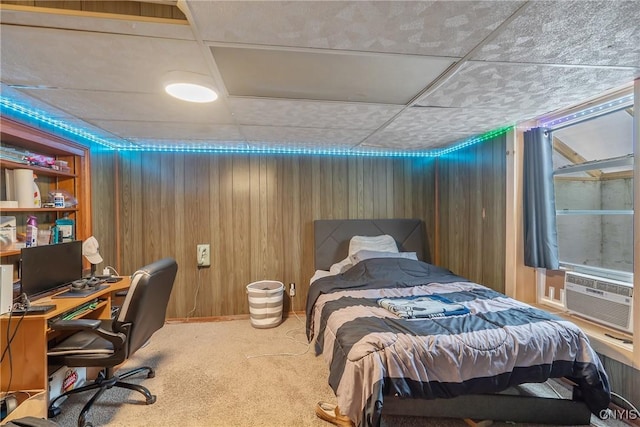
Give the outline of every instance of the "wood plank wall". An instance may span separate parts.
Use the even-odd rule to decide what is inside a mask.
[[[81,12],[90,12],[120,14],[125,15],[186,20],[185,15],[179,10],[175,4],[163,4],[144,1],[101,0],[98,1],[78,0],[69,1],[67,0],[0,0],[0,4],[14,5],[32,7],[38,7],[62,9]]]
[[[127,152],[117,154],[117,171],[107,157],[93,160],[94,175],[108,174],[102,180],[94,179],[96,206],[94,213],[94,235],[105,238],[115,227],[111,221],[98,218],[110,210],[107,202],[99,201],[99,191],[117,176],[119,191],[114,197],[118,203],[121,274],[130,274],[143,265],[165,256],[176,257],[179,271],[167,314],[169,318],[203,317],[245,314],[249,312],[245,288],[252,281],[268,279],[297,284],[297,293],[292,306],[289,297],[285,296],[285,310],[303,310],[308,290],[308,282],[313,273],[313,219],[371,218],[420,218],[424,220],[429,238],[429,250],[433,255],[435,160],[416,158],[327,157],[319,156],[164,153],[143,153]],[[211,267],[198,269],[196,265],[196,245],[200,243],[211,243]],[[104,243],[110,255],[111,244]]]
[[[504,293],[505,277],[506,180],[506,137],[504,135],[473,145],[437,158],[438,211],[438,264],[448,268],[457,274]]]
[[[117,247],[117,210],[118,200],[116,196],[116,155],[115,151],[105,149],[97,145],[92,147],[90,152],[91,168],[92,219],[93,233],[99,243],[99,252],[103,258],[103,262],[97,266],[97,272],[101,274],[103,267],[110,266],[120,270]]]

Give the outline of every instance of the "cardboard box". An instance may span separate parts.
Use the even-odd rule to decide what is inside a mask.
[[[2,240],[3,243],[7,243],[2,245],[2,249],[7,249],[11,247],[15,244],[17,240],[16,225],[16,216],[0,216],[0,236],[5,237]]]

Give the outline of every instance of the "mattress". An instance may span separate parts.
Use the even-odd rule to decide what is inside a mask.
[[[306,306],[308,339],[315,342],[316,355],[322,354],[329,367],[329,383],[335,393],[340,410],[359,426],[379,426],[385,396],[426,399],[452,398],[460,395],[498,393],[518,384],[543,382],[550,378],[564,377],[574,382],[580,390],[583,399],[593,414],[607,407],[610,401],[609,382],[603,366],[584,333],[572,323],[458,276],[447,270],[419,261],[400,258],[377,258],[359,262],[342,274],[320,277],[311,284]],[[465,314],[440,316],[432,318],[401,318],[379,304],[380,299],[406,299],[432,295],[466,307]]]

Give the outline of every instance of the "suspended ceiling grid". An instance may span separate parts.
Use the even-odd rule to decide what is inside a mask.
[[[188,1],[151,3],[175,4],[187,19],[164,19],[3,5],[0,16],[2,96],[90,132],[115,146],[217,147],[227,149],[284,149],[423,152],[448,147],[475,136],[570,106],[631,83],[640,76],[640,1],[524,1],[336,2],[312,1],[300,2]],[[168,73],[177,70],[206,75],[216,87],[221,98],[210,104],[190,104],[168,97],[162,89]]]

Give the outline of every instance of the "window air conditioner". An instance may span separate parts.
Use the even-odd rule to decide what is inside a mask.
[[[572,272],[566,272],[565,277],[565,302],[567,310],[572,313],[627,332],[632,332],[632,301],[633,289],[632,284],[610,279]]]

